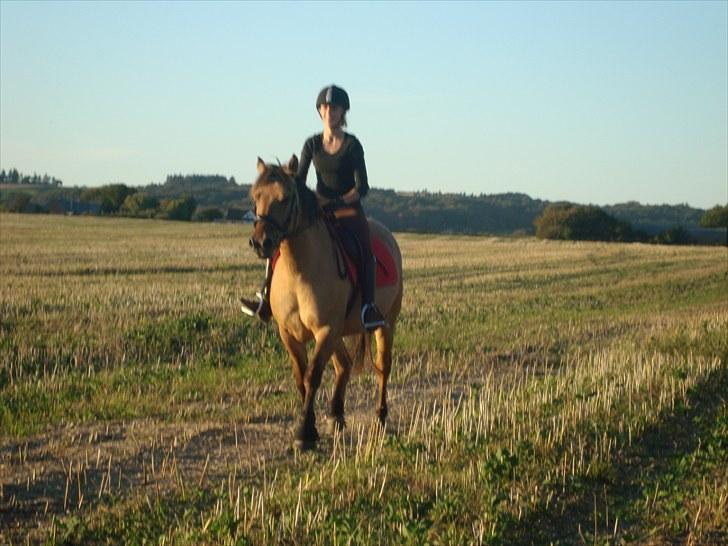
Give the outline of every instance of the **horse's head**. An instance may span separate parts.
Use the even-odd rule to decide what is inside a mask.
[[[298,167],[298,159],[294,154],[285,166],[264,163],[259,157],[257,161],[258,178],[251,188],[250,195],[254,203],[256,216],[254,231],[249,242],[260,258],[270,258],[278,247],[283,239],[294,232],[297,226],[300,207],[300,197],[294,176]]]

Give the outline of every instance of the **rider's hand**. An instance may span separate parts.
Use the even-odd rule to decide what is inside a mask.
[[[352,189],[341,197],[344,202],[348,205],[354,204],[359,201],[360,197],[359,193],[356,189]]]

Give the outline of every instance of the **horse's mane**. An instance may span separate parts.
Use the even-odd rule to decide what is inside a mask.
[[[318,200],[314,191],[307,187],[305,183],[301,183],[295,181],[299,195],[302,213],[307,223],[313,223],[321,216],[323,212],[319,204]]]

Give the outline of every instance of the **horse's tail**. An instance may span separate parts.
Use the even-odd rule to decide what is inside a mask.
[[[352,362],[352,372],[357,375],[362,372],[366,363],[372,363],[371,346],[371,335],[366,332],[355,336],[353,341],[356,345],[354,348]]]

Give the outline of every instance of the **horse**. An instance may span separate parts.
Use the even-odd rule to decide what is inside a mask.
[[[344,428],[344,403],[346,388],[353,368],[360,370],[366,354],[370,356],[370,334],[363,329],[360,319],[361,296],[350,280],[341,275],[341,251],[315,193],[303,184],[298,185],[294,177],[298,167],[298,159],[294,154],[286,165],[267,164],[259,157],[257,163],[258,176],[250,191],[256,214],[253,234],[249,241],[259,258],[271,259],[277,253],[270,289],[270,306],[283,344],[289,355],[295,381],[303,402],[300,420],[294,432],[294,447],[311,450],[319,439],[314,408],[315,399],[327,361],[333,360],[335,372],[334,389],[329,412],[329,427],[331,431]],[[401,307],[403,290],[401,253],[392,233],[379,222],[368,218],[372,239],[378,238],[389,252],[396,268],[397,282],[393,285],[376,288],[376,303],[387,323],[373,332],[377,347],[374,367],[379,386],[377,414],[379,423],[384,426],[388,412],[387,401],[387,383],[391,368],[395,326]],[[355,363],[347,350],[344,337],[359,343]],[[306,346],[312,340],[314,347],[309,360]]]

